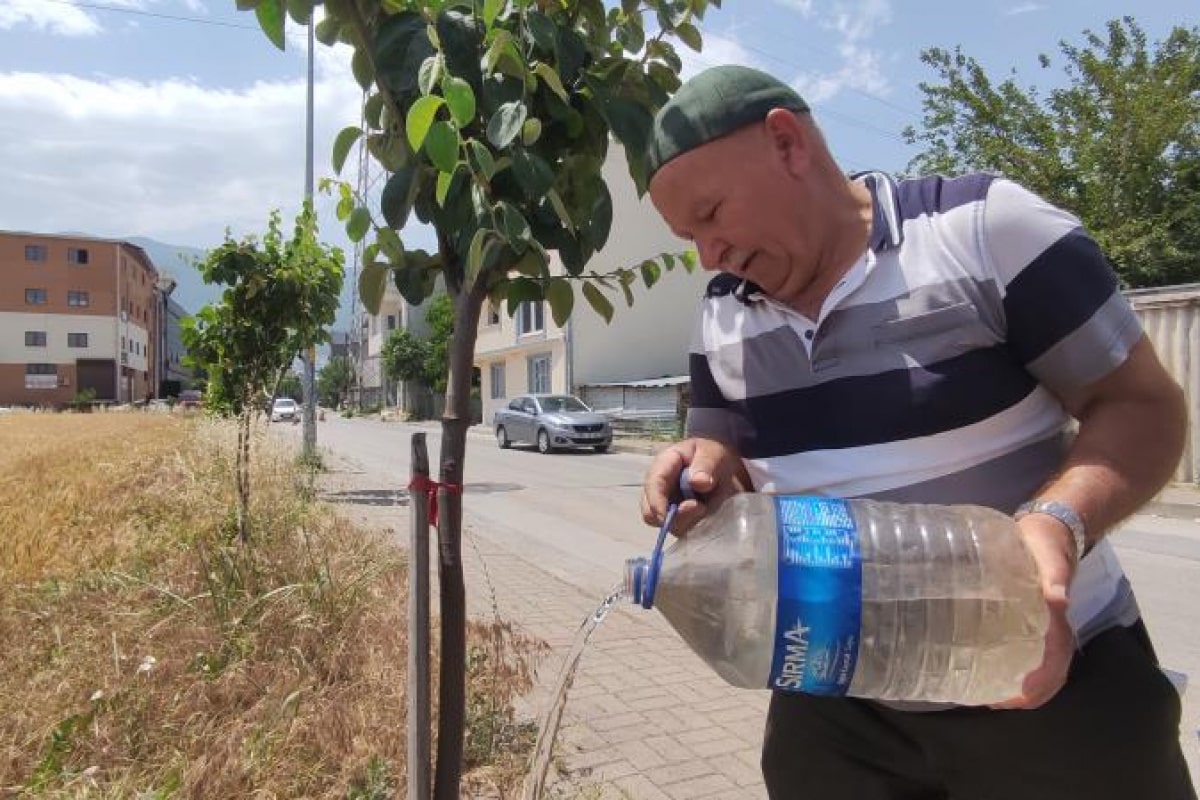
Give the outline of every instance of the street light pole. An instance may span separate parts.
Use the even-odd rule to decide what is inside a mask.
[[[305,202],[312,202],[313,194],[313,128],[314,106],[314,12],[310,13],[307,26],[307,46],[306,146],[305,167]],[[310,458],[315,454],[316,446],[315,347],[310,345],[304,355],[303,394],[304,403],[303,420],[303,443],[304,455]]]

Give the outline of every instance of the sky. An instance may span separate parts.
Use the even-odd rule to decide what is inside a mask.
[[[263,36],[252,13],[236,11],[233,0],[0,0],[0,229],[53,233],[79,232],[108,237],[146,236],[170,244],[204,248],[219,244],[228,229],[235,237],[264,231],[270,210],[279,208],[290,221],[304,196],[306,51],[304,29],[289,23],[287,49],[280,53]],[[687,74],[724,62],[759,67],[793,84],[807,99],[844,169],[903,170],[915,153],[900,132],[921,120],[920,82],[936,77],[918,58],[923,48],[959,46],[998,79],[1015,70],[1019,83],[1047,88],[1062,74],[1038,68],[1037,54],[1057,55],[1059,40],[1082,44],[1085,29],[1101,31],[1107,21],[1130,11],[1129,2],[1100,0],[725,0],[723,9],[712,9],[700,26],[706,41],[700,55],[681,47]],[[342,127],[358,124],[361,95],[349,69],[349,50],[317,44],[315,66],[315,178],[332,176],[332,141]],[[1175,25],[1200,25],[1200,4],[1193,0],[1142,0],[1133,15],[1154,42]],[[323,240],[352,252],[327,198],[318,197]],[[411,246],[430,246],[429,232],[409,229],[404,235]],[[357,181],[355,158],[342,177]],[[376,165],[365,180],[377,183],[381,176]]]

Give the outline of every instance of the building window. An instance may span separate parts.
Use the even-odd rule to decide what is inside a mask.
[[[28,305],[41,305],[47,303],[47,290],[42,288],[31,289],[27,288],[25,291],[25,303]]]
[[[396,329],[397,323],[395,315],[387,315],[387,330],[392,331]]]
[[[88,333],[68,333],[68,347],[73,348],[88,348]]]
[[[496,326],[500,324],[500,311],[498,306],[494,303],[489,302],[486,313],[485,324],[489,326]]]
[[[505,381],[505,365],[501,363],[490,365],[489,373],[490,377],[490,399],[498,399],[506,396]]]
[[[526,301],[519,306],[517,314],[517,331],[519,335],[544,331],[544,303],[540,301]]]
[[[44,331],[26,331],[24,335],[26,347],[47,347],[47,333]]]
[[[67,257],[68,263],[82,265],[89,263],[89,254],[87,249],[79,248],[68,248],[67,253]]]
[[[30,363],[25,365],[25,379],[24,384],[26,389],[38,389],[45,390],[54,389],[58,387],[57,365],[44,363]]]
[[[47,249],[45,245],[25,245],[25,260],[32,262],[45,262],[47,259]]]
[[[551,391],[551,357],[548,353],[528,358],[528,380],[530,393],[547,393]]]
[[[90,305],[90,297],[89,292],[85,291],[69,290],[67,294],[68,298],[68,305],[72,307],[86,307]]]

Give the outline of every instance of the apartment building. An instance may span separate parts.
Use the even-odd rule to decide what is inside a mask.
[[[143,249],[119,240],[19,232],[0,231],[0,405],[60,406],[90,388],[98,399],[125,403],[155,396],[160,376],[159,349],[165,322],[158,293],[159,273]]]

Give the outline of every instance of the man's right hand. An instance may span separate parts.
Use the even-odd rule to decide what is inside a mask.
[[[732,448],[715,440],[692,438],[677,443],[659,453],[654,459],[646,473],[642,503],[642,517],[647,524],[655,527],[662,526],[670,500],[678,497],[680,475],[686,467],[689,471],[690,486],[697,499],[684,500],[679,505],[672,532],[680,536],[697,523],[706,513],[732,495],[750,489],[751,485],[740,458]]]

